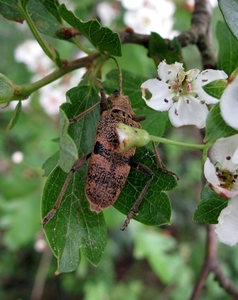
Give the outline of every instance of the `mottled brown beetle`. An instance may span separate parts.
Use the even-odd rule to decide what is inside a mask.
[[[77,160],[67,177],[59,196],[53,208],[44,218],[42,223],[45,226],[55,214],[60,205],[63,196],[67,187],[69,181],[73,173],[79,169],[90,156],[85,186],[85,193],[90,205],[90,209],[98,213],[104,209],[114,204],[118,197],[127,179],[131,167],[132,167],[148,175],[149,179],[130,211],[123,225],[122,230],[126,228],[134,214],[137,213],[140,204],[153,178],[153,173],[147,166],[132,161],[136,148],[132,148],[120,154],[116,151],[119,144],[117,129],[118,123],[122,123],[137,128],[142,128],[138,122],[146,118],[142,116],[135,116],[128,97],[123,95],[120,86],[120,91],[115,91],[107,99],[104,91],[101,92],[101,100],[100,104],[101,112],[101,116],[96,134],[93,152],[88,154]],[[98,103],[70,121],[71,123],[76,122],[96,107]],[[163,170],[155,145],[154,148],[156,154],[157,166]]]

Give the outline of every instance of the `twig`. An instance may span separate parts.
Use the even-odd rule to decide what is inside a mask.
[[[142,34],[135,33],[133,30],[128,30],[127,28],[127,30],[122,32],[118,32],[118,33],[120,36],[121,42],[122,44],[131,43],[141,45],[147,48],[149,47],[149,43],[150,35]]]
[[[218,263],[217,263],[214,269],[215,279],[224,290],[233,297],[234,300],[237,300],[238,298],[238,290],[232,281],[229,280],[224,274],[221,268]]]
[[[212,49],[211,32],[211,28],[210,24],[211,20],[211,5],[209,0],[195,0],[195,6],[193,14],[191,27],[189,30],[182,33],[177,37],[182,48],[190,44],[196,44],[201,54],[202,60],[203,65],[204,69],[211,68],[216,68],[216,59]]]
[[[37,272],[36,277],[33,288],[30,300],[38,300],[42,299],[43,292],[44,290],[45,282],[47,278],[47,275],[50,264],[52,257],[52,253],[49,248],[49,247],[46,246],[42,253],[42,255],[39,267]]]
[[[227,278],[223,272],[221,268],[217,259],[217,244],[216,237],[214,229],[214,225],[207,225],[207,230],[206,251],[204,261],[202,269],[195,286],[190,300],[196,300],[200,299],[204,287],[208,276],[211,272],[215,274],[215,279],[224,290],[233,297],[234,300],[238,300],[238,290],[232,281]]]
[[[206,250],[205,257],[202,269],[198,279],[195,286],[191,297],[190,300],[198,300],[200,297],[202,292],[205,285],[206,280],[209,274],[209,273],[213,271],[217,260],[217,245],[216,236],[214,230],[214,225],[207,225],[206,227],[207,231]]]

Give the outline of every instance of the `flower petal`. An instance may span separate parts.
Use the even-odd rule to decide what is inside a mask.
[[[213,190],[219,195],[222,197],[227,198],[232,198],[238,195],[238,190],[236,189],[226,189],[219,186],[212,186]]]
[[[215,161],[220,163],[221,164],[221,168],[225,170],[229,170],[231,172],[235,172],[238,168],[238,155],[237,151],[238,145],[238,134],[225,138],[221,138],[217,140],[213,146],[213,150],[214,156]]]
[[[238,130],[238,80],[238,76],[236,76],[231,83],[227,86],[222,95],[220,101],[221,114],[226,123],[230,126],[237,130]]]
[[[190,82],[191,82],[196,79],[198,75],[200,72],[200,70],[198,69],[192,69],[190,70],[185,73],[187,76],[187,81]]]
[[[164,61],[163,61],[159,64],[158,68],[158,72],[159,78],[166,82],[169,80],[175,81],[176,79],[177,81],[177,75],[181,73],[183,73],[185,74],[184,70],[183,65],[184,64],[176,62],[173,64],[168,64]]]
[[[169,110],[173,103],[172,97],[173,99],[174,94],[166,83],[157,79],[149,79],[141,85],[142,95],[142,97],[145,101],[148,106],[156,110],[160,111],[164,111]],[[152,95],[151,99],[147,99],[145,94],[147,89]]]
[[[215,231],[218,237],[219,241],[228,245],[233,246],[237,244],[238,242],[238,197],[234,197],[236,198],[232,198],[228,203],[228,206],[224,209],[222,210],[218,219],[218,223],[216,226]]]
[[[194,125],[198,127],[198,128],[202,128],[205,127],[206,118],[208,113],[208,110],[206,105],[201,103],[198,99],[195,98],[190,96],[189,98],[184,98],[180,97],[179,101],[175,103],[174,104],[169,111],[169,117],[171,122],[173,126],[178,127],[185,125]],[[187,103],[187,99],[188,101],[190,103]]]
[[[204,175],[207,181],[213,185],[219,185],[220,183],[220,182],[216,174],[216,170],[214,165],[211,162],[209,158],[207,158],[205,163],[204,166]]]
[[[193,92],[197,93],[199,101],[200,100],[202,100],[206,102],[204,103],[210,104],[214,104],[220,101],[216,98],[211,96],[204,91],[202,87],[202,86],[207,84],[213,81],[221,79],[226,79],[227,77],[226,73],[224,71],[212,70],[205,70],[198,75],[197,80],[196,78],[192,84],[193,86]]]
[[[226,79],[228,77],[226,73],[224,71],[208,69],[201,72],[197,77],[196,82],[201,86],[205,85],[213,81],[221,79]]]

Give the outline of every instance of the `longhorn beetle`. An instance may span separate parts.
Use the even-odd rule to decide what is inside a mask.
[[[101,101],[90,108],[81,114],[70,120],[70,123],[76,122],[100,104],[101,115],[95,139],[93,152],[85,155],[76,161],[67,177],[56,202],[52,210],[44,217],[42,222],[44,227],[53,217],[60,206],[61,201],[65,192],[72,174],[78,170],[85,162],[90,157],[85,186],[85,194],[90,204],[90,210],[98,213],[104,209],[114,204],[118,197],[127,179],[131,167],[148,175],[149,179],[128,214],[122,228],[123,231],[128,225],[130,221],[137,212],[139,206],[153,178],[153,172],[146,166],[139,163],[133,162],[133,157],[137,148],[132,148],[122,153],[118,153],[116,150],[119,144],[118,135],[116,129],[119,122],[137,128],[142,128],[138,122],[146,118],[143,116],[136,116],[133,111],[128,97],[122,94],[122,77],[119,65],[120,89],[115,91],[107,98],[103,89],[101,92]],[[155,145],[153,144],[158,168],[173,175],[175,174],[163,168]]]

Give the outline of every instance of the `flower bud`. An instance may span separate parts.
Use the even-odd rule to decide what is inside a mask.
[[[142,129],[129,126],[123,123],[119,123],[117,129],[118,138],[119,142],[118,148],[115,150],[119,153],[124,152],[134,147],[140,147],[144,146],[150,141],[150,137],[148,132]]]
[[[15,89],[15,86],[11,80],[4,75],[0,73],[0,103],[4,103],[9,101],[13,97]]]

